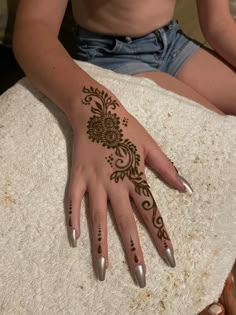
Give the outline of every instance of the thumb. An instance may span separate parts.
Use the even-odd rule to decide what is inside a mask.
[[[199,314],[200,315],[225,315],[225,311],[223,306],[222,305],[218,303],[215,303],[213,304],[209,307],[204,310],[204,311]]]
[[[159,147],[154,140],[150,137],[151,138],[146,141],[144,154],[145,160],[145,161],[163,180],[169,185],[181,191],[187,191],[192,194],[193,190],[188,182],[184,177],[180,176],[177,169],[174,165],[166,156]]]
[[[236,305],[234,294],[234,278],[232,273],[230,273],[225,283],[225,285],[223,293],[223,301],[226,309],[229,314],[233,313],[235,309]]]

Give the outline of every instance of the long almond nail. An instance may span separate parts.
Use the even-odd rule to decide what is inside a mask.
[[[208,313],[212,315],[218,315],[222,313],[223,312],[222,307],[221,308],[218,304],[214,304],[208,309]]]
[[[105,259],[104,257],[99,257],[97,261],[97,266],[98,278],[100,281],[104,281],[105,279],[106,268]]]
[[[162,257],[163,259],[167,264],[169,266],[173,268],[176,267],[176,264],[174,256],[170,248],[167,248],[164,253]]]
[[[71,231],[71,239],[72,247],[77,247],[77,242],[76,231],[77,230],[73,229]]]
[[[188,191],[191,195],[193,192],[193,190],[191,186],[187,180],[183,177],[179,175],[178,176],[179,181],[183,184],[186,190],[187,193]]]
[[[135,276],[135,278],[140,288],[144,288],[146,285],[146,279],[144,269],[142,265],[137,265],[139,266],[136,266],[134,270]]]

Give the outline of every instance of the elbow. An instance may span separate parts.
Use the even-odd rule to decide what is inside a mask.
[[[209,43],[217,41],[220,38],[235,28],[235,22],[234,20],[231,16],[224,19],[218,20],[211,20],[203,26],[200,28],[202,28],[202,32],[204,36]]]
[[[16,31],[16,29],[14,29],[12,43],[12,47],[14,55],[17,61],[20,61],[18,60],[21,50],[22,42],[20,37],[20,32]]]

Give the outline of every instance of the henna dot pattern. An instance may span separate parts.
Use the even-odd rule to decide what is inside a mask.
[[[128,120],[129,122],[128,118],[123,118],[123,120],[122,125],[126,127],[128,126]]]
[[[72,222],[71,218],[72,212],[72,201],[70,201],[69,204],[69,209],[68,213],[69,215],[69,219],[68,223],[69,227],[72,227]]]
[[[112,153],[111,155],[108,155],[110,156],[105,158],[111,167],[113,168],[114,157]]]
[[[134,252],[136,251],[135,245],[131,237],[130,239],[130,243],[131,251]],[[134,257],[134,262],[137,263],[138,262],[138,258],[135,252]]]
[[[101,227],[99,223],[98,232],[98,239],[97,239],[99,243],[98,248],[98,254],[101,254],[102,253],[102,249],[101,245],[102,237]]]
[[[89,119],[87,123],[87,133],[89,138],[92,142],[99,143],[108,149],[112,149],[113,153],[106,159],[109,164],[114,170],[110,176],[110,179],[116,183],[122,181],[126,178],[133,184],[135,192],[139,195],[145,197],[141,204],[144,211],[152,211],[152,222],[155,229],[157,237],[162,241],[164,246],[168,246],[166,240],[170,240],[166,230],[165,229],[163,220],[160,215],[154,199],[151,193],[150,188],[145,178],[144,173],[139,170],[141,157],[138,153],[137,147],[128,139],[124,139],[123,131],[120,127],[120,119],[117,114],[111,111],[116,110],[119,106],[118,102],[103,90],[90,86],[89,88],[84,87],[83,92],[85,95],[81,102],[85,105],[89,106],[93,115]],[[122,123],[126,128],[128,125],[128,118],[123,117]]]

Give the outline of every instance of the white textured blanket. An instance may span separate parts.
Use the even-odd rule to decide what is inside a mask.
[[[93,273],[86,213],[82,211],[81,229],[82,233],[77,248],[70,248],[68,243],[64,215],[65,190],[68,179],[68,166],[70,158],[72,132],[65,116],[45,97],[34,88],[26,78],[22,80],[0,97],[0,282],[0,314],[23,315],[80,314],[128,314],[195,315],[207,305],[218,298],[224,285],[224,281],[234,262],[236,255],[236,158],[236,119],[232,117],[221,117],[183,98],[164,90],[148,80],[119,75],[93,66],[81,63],[82,67],[101,83],[108,87],[120,100],[130,113],[134,115],[153,136],[170,159],[174,161],[184,177],[192,184],[195,192],[192,196],[178,192],[169,188],[157,179],[151,171],[147,171],[149,183],[165,221],[173,242],[177,264],[175,269],[168,268],[156,252],[144,228],[138,222],[138,226],[147,267],[147,287],[141,290],[135,285],[129,273],[120,242],[110,219],[108,220],[110,265],[104,282],[97,281]]]

